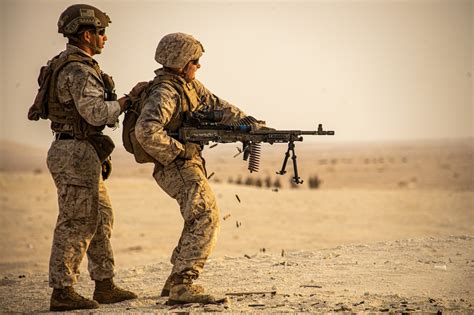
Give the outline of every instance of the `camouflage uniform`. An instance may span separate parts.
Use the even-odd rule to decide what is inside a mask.
[[[204,160],[199,152],[190,159],[184,160],[178,156],[185,150],[183,144],[167,135],[167,130],[176,130],[182,125],[185,114],[183,112],[183,103],[187,103],[188,111],[192,112],[201,110],[205,107],[224,110],[224,116],[223,123],[231,123],[247,116],[236,107],[212,94],[203,84],[196,80],[187,83],[184,79],[162,68],[155,71],[156,75],[155,81],[159,80],[161,76],[171,78],[174,83],[180,85],[187,97],[187,101],[183,99],[185,95],[169,84],[157,84],[153,85],[144,104],[141,114],[137,121],[135,132],[137,139],[146,152],[156,160],[153,176],[158,184],[168,195],[177,200],[184,221],[184,225],[179,242],[173,252],[171,260],[173,267],[172,273],[186,276],[196,280],[215,244],[217,231],[219,227],[219,212],[214,195],[207,180]]]
[[[114,260],[110,240],[113,224],[113,212],[107,192],[101,177],[101,163],[93,146],[86,140],[70,139],[66,140],[55,140],[49,150],[48,154],[47,163],[57,188],[58,194],[59,213],[55,230],[50,261],[49,285],[58,289],[70,286],[77,282],[81,260],[86,252],[89,260],[88,269],[93,280],[102,280],[114,277]],[[69,62],[59,73],[56,86],[57,96],[60,103],[64,104],[73,103],[78,112],[87,123],[93,126],[102,126],[108,124],[115,124],[121,111],[118,101],[104,101],[104,87],[101,77],[93,67],[79,62]],[[89,55],[77,47],[68,44],[66,50],[62,52],[61,56],[72,54]],[[52,124],[54,131],[58,133],[72,133],[73,127],[70,125]]]

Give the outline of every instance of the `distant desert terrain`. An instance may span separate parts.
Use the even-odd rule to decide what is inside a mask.
[[[211,311],[234,312],[445,312],[450,311],[474,313],[474,220],[473,139],[451,141],[343,144],[333,145],[328,141],[297,143],[296,151],[299,171],[304,183],[295,187],[289,183],[294,171],[290,159],[285,176],[275,174],[281,167],[286,145],[263,145],[259,172],[250,174],[238,151],[235,144],[219,145],[204,152],[208,174],[221,211],[221,228],[217,246],[199,281],[211,292],[228,297],[228,303],[204,306],[192,304],[175,307],[165,305],[166,299],[158,296],[170,269],[169,256],[179,237],[182,222],[176,202],[164,194],[151,177],[152,165],[137,165],[130,154],[118,147],[113,155],[113,175],[106,183],[115,211],[114,247],[117,271],[116,282],[137,292],[140,299],[101,307],[98,312],[196,312]],[[46,312],[49,306],[48,263],[53,231],[57,214],[56,190],[45,165],[46,149],[33,148],[3,140],[0,144],[0,248],[0,312]],[[93,288],[83,261],[82,276],[77,286],[80,293],[90,296]]]

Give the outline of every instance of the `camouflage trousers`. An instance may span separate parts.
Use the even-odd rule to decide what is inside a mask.
[[[88,258],[88,270],[93,280],[103,280],[114,276],[114,259],[110,239],[113,226],[113,213],[109,197],[101,177],[101,165],[94,149],[87,141],[67,140],[58,140],[53,142],[48,154],[47,163],[57,188],[58,196],[59,213],[54,233],[49,269],[49,285],[54,288],[61,288],[72,285],[78,281],[80,263],[86,253]]]
[[[159,186],[170,196],[178,201],[180,208],[181,214],[184,220],[184,226],[179,241],[172,254],[171,261],[173,265],[172,274],[177,274],[196,279],[203,268],[205,263],[212,251],[215,245],[219,226],[219,212],[213,192],[208,182],[203,162],[200,157],[196,157],[192,160],[183,160],[177,159],[169,165],[163,168],[155,167],[154,177]]]

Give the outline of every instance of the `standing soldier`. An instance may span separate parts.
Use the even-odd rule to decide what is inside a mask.
[[[101,53],[107,38],[105,31],[111,21],[106,14],[93,6],[81,4],[68,7],[60,16],[58,23],[58,32],[68,38],[67,49],[52,59],[41,70],[39,79],[40,89],[28,114],[29,120],[50,119],[55,138],[48,153],[47,164],[57,187],[59,210],[52,247],[49,270],[49,284],[53,289],[49,310],[56,311],[99,308],[99,303],[113,303],[138,297],[135,293],[116,287],[113,281],[114,273],[114,258],[110,240],[113,223],[113,210],[101,175],[106,179],[110,170],[110,162],[108,158],[114,147],[112,140],[101,133],[105,126],[115,125],[127,102],[127,97],[116,100],[112,78],[101,71],[97,63],[91,56]],[[92,300],[79,295],[72,287],[77,281],[80,263],[86,253],[88,258],[88,269],[91,279],[95,280],[95,289]]]
[[[157,183],[168,195],[177,200],[184,220],[184,225],[180,239],[171,257],[172,271],[163,288],[161,296],[169,296],[169,303],[216,303],[216,297],[206,294],[201,286],[192,283],[199,275],[215,244],[219,221],[219,212],[214,195],[207,180],[204,162],[201,153],[202,147],[195,143],[181,143],[168,135],[168,132],[175,132],[182,126],[185,119],[197,111],[208,110],[223,110],[222,123],[230,124],[240,122],[250,123],[256,126],[263,126],[261,122],[249,116],[236,107],[212,94],[202,83],[195,79],[195,73],[200,67],[199,59],[205,50],[200,42],[190,35],[179,33],[172,33],[163,37],[157,47],[155,58],[163,67],[155,71],[156,77],[146,90],[143,108],[135,126],[136,139],[143,149],[156,162],[153,175]]]

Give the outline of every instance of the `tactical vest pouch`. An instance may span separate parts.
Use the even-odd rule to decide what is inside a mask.
[[[115,84],[112,77],[109,75],[103,72],[101,72],[101,76],[104,84],[105,96],[105,100],[108,101],[115,101],[117,100],[117,96],[115,92]]]
[[[87,137],[87,141],[93,146],[97,153],[100,161],[101,163],[105,161],[110,155],[113,151],[115,147],[115,146],[112,140],[109,136],[101,134],[98,134],[94,135],[90,135]]]
[[[41,118],[46,119],[48,115],[47,109],[48,93],[49,83],[52,73],[51,67],[47,66],[42,66],[40,72],[38,79],[39,88],[33,104],[31,106],[28,112],[28,119],[37,121]]]

